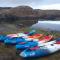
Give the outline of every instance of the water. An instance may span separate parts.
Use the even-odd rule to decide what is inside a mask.
[[[36,29],[40,29],[53,31],[60,31],[60,21],[37,21],[39,22],[31,26],[33,27],[30,28]]]

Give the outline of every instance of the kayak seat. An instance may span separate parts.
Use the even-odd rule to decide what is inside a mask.
[[[37,46],[35,47],[29,49],[31,50],[36,50],[40,47]]]

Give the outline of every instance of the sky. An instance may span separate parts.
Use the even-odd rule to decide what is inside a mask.
[[[46,10],[47,9],[51,9],[60,10],[60,0],[0,0],[0,7],[14,7],[23,5],[28,6],[30,6],[35,9],[42,9]]]
[[[60,24],[60,21],[52,21],[54,22],[50,21],[38,21],[38,23],[46,23],[55,24]],[[56,23],[56,22],[57,22],[58,23]]]

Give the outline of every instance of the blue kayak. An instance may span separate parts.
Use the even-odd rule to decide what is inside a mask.
[[[26,42],[24,38],[18,37],[14,37],[16,38],[6,39],[5,39],[4,43],[7,44],[15,44],[23,42]]]
[[[46,56],[50,54],[55,53],[55,52],[60,50],[60,41],[57,40],[59,39],[55,40],[53,41],[55,42],[51,41],[46,43],[42,46],[39,47],[35,49],[30,49],[32,48],[28,49],[27,49],[21,52],[19,55],[24,58],[31,57],[39,57]]]
[[[31,42],[27,42],[23,44],[18,44],[15,46],[17,50],[18,49],[22,49],[31,48],[37,46],[39,44],[37,42],[29,41]]]
[[[0,34],[0,42],[4,42],[5,39],[9,37],[6,37],[6,35]]]
[[[55,38],[56,41],[60,41],[60,38]]]
[[[32,30],[26,35],[30,36],[35,34],[37,32],[34,30]]]
[[[48,50],[47,49],[43,49],[33,50],[28,49],[24,50],[23,52],[21,52],[20,56],[24,58],[33,57],[37,57],[48,56],[46,55],[50,54]]]

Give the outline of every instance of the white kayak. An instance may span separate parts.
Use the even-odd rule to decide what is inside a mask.
[[[46,43],[41,46],[38,48],[34,50],[28,49],[25,50],[19,54],[20,56],[24,58],[31,57],[39,57],[48,55],[60,50],[60,43],[58,43],[59,41],[58,42],[54,41],[52,41],[47,43]]]

